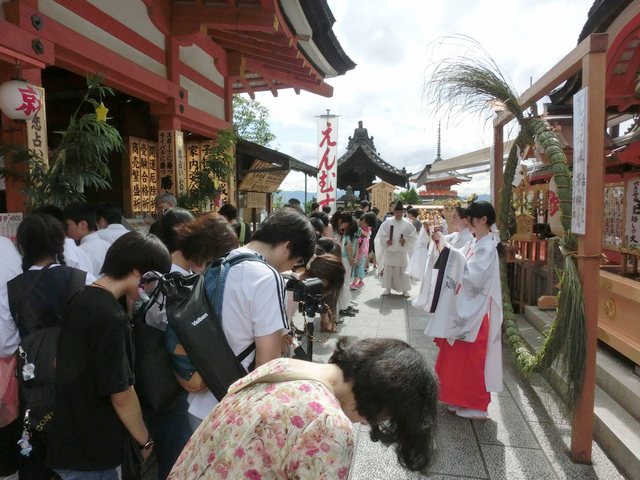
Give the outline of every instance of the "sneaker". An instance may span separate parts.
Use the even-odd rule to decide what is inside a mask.
[[[365,284],[363,280],[362,279],[357,283],[355,285],[356,289],[359,289],[365,286]]]
[[[410,297],[410,293],[407,291],[403,292],[402,291],[402,296],[406,298]]]
[[[383,295],[389,295],[391,294],[391,290],[389,289],[385,289],[383,293]]]
[[[339,313],[342,317],[343,316],[355,317],[356,312],[353,311],[348,309],[344,309],[346,310],[340,310]]]
[[[454,413],[461,409],[461,407],[454,405],[448,405],[446,406],[448,410],[448,411]]]
[[[473,420],[486,420],[488,417],[488,411],[482,411],[478,410],[463,408],[459,408],[455,413],[457,416]]]
[[[352,290],[358,289],[357,288],[357,286],[355,282],[352,282],[349,287],[351,291]]]

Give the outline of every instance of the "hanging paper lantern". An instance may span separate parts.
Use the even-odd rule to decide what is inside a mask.
[[[41,106],[42,99],[40,93],[36,87],[23,80],[12,80],[0,85],[0,110],[8,117],[12,119],[25,120],[31,120],[39,110]]]

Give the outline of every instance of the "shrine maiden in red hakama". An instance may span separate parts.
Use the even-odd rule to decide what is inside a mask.
[[[486,418],[491,397],[489,392],[499,392],[503,389],[501,340],[502,308],[499,259],[496,247],[499,241],[489,229],[495,221],[495,211],[489,202],[473,202],[467,210],[470,220],[470,228],[477,238],[461,250],[451,247],[440,232],[433,235],[442,247],[441,255],[446,264],[438,274],[434,297],[436,307],[424,333],[434,338],[440,349],[435,369],[440,381],[440,400],[459,416],[467,418]]]

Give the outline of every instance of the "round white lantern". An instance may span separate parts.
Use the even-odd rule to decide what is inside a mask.
[[[31,84],[23,80],[12,80],[0,85],[0,110],[8,117],[12,119],[27,120],[32,119],[39,110],[41,106],[41,95],[37,88]]]

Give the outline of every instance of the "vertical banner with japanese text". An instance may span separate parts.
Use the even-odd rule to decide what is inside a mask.
[[[338,116],[327,114],[318,117],[317,153],[318,161],[318,178],[317,197],[318,203],[322,206],[330,206],[333,213],[336,209],[337,191],[337,164],[338,142]]]
[[[176,195],[181,195],[187,193],[187,169],[185,156],[184,133],[181,131],[173,130],[174,138],[174,155],[176,167]]]
[[[129,137],[128,142],[130,193],[128,201],[126,203],[127,210],[134,216],[148,214],[152,214],[155,210],[155,197],[158,191],[157,158],[158,144],[155,142],[135,137]]]
[[[625,233],[625,247],[635,249],[640,248],[640,178],[634,178],[627,181],[625,190],[626,194],[626,210]]]
[[[174,140],[173,130],[159,130],[158,153],[158,165],[159,191],[170,193],[176,195],[175,157]]]
[[[44,88],[35,86],[35,89],[39,92],[41,101],[39,109],[31,120],[26,121],[28,149],[33,150],[43,161],[45,165],[48,165],[48,150],[47,127],[45,101],[45,92]]]
[[[573,134],[574,138],[573,147],[573,179],[572,202],[572,218],[571,229],[572,233],[585,235],[586,214],[586,195],[587,177],[588,113],[587,109],[588,87],[585,87],[574,95],[573,120]],[[593,214],[596,212],[588,212]]]

